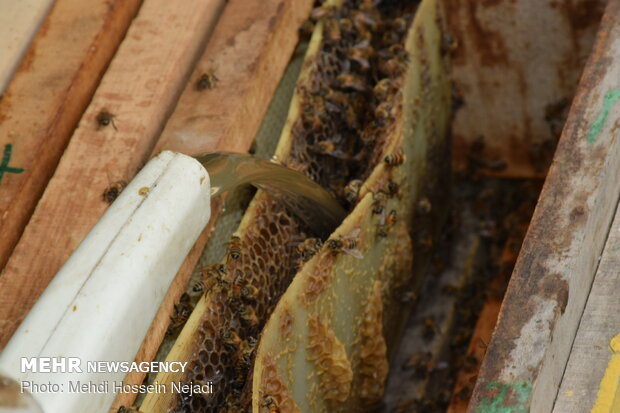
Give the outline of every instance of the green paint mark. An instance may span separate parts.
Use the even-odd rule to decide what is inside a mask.
[[[587,139],[588,144],[593,144],[601,133],[602,133],[604,125],[608,117],[610,109],[616,102],[620,97],[620,90],[611,90],[604,95],[603,109],[596,120],[591,124],[588,132]]]
[[[6,144],[4,150],[3,156],[0,165],[0,181],[1,183],[4,173],[11,173],[18,174],[24,172],[23,168],[8,167],[12,152],[12,144]]]
[[[526,404],[530,397],[532,387],[529,382],[516,382],[507,384],[498,382],[492,382],[486,385],[486,391],[496,393],[491,397],[487,397],[481,400],[476,410],[477,413],[529,413],[529,406]]]

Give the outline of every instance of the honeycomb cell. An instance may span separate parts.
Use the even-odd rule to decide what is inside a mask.
[[[308,354],[310,360],[316,364],[319,375],[320,387],[323,398],[331,402],[342,402],[346,401],[350,393],[353,374],[350,361],[347,356],[344,346],[338,339],[333,330],[326,325],[316,316],[312,316],[308,318],[309,333]]]
[[[360,359],[359,375],[361,376],[360,397],[370,403],[379,402],[383,395],[385,383],[389,368],[387,357],[387,348],[385,339],[383,333],[383,311],[382,286],[380,281],[375,281],[371,294],[366,304],[360,330],[361,342],[359,355]]]

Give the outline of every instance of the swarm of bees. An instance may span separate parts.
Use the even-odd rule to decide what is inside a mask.
[[[311,58],[297,85],[298,117],[293,119],[291,132],[292,148],[287,159],[279,160],[291,168],[302,171],[336,196],[342,204],[352,209],[358,202],[363,183],[375,166],[383,162],[390,168],[395,168],[404,162],[404,153],[398,149],[386,154],[385,132],[394,121],[393,99],[399,88],[398,76],[405,70],[408,56],[402,44],[415,6],[402,1],[361,0],[344,0],[342,7],[325,5],[315,9],[305,31],[310,27],[322,28],[323,37],[319,48]],[[198,396],[179,397],[175,411],[246,411],[248,397],[241,397],[252,388],[248,375],[252,366],[258,335],[263,324],[297,270],[320,251],[336,255],[344,254],[359,259],[363,258],[359,228],[346,235],[323,240],[313,236],[312,229],[303,227],[289,211],[276,212],[270,203],[266,214],[263,230],[256,229],[251,235],[240,233],[231,237],[223,262],[205,268],[198,283],[193,286],[194,291],[221,298],[213,298],[227,318],[217,325],[216,339],[209,343],[210,351],[228,354],[228,364],[219,357],[219,364],[211,365],[198,359],[190,360],[197,369],[220,369],[225,377],[220,389],[222,397],[214,397],[206,401]],[[389,198],[399,196],[398,182],[391,182],[376,192],[373,211],[385,237],[396,221],[396,211],[387,207]],[[211,89],[218,80],[212,73],[205,73],[197,81],[196,90]],[[286,245],[276,252],[268,251],[277,231],[295,234],[280,243]],[[265,395],[261,409],[273,413],[280,411],[276,397]],[[196,374],[208,375],[208,370]],[[276,225],[276,231],[269,226]]]

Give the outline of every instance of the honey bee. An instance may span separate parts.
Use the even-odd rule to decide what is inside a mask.
[[[206,89],[210,89],[214,88],[219,80],[215,75],[215,74],[208,72],[206,72],[201,75],[196,83],[196,90],[201,91]]]
[[[263,398],[262,405],[268,409],[268,413],[280,413],[280,408],[279,410],[278,404],[276,400],[273,396],[269,395],[265,395]]]
[[[334,103],[340,107],[346,107],[349,105],[349,101],[348,97],[345,93],[333,90],[334,89],[330,89],[326,91],[325,96],[325,100],[328,102]]]
[[[377,83],[373,89],[373,93],[375,97],[376,97],[378,101],[384,101],[388,96],[394,89],[394,82],[389,78],[384,78]]]
[[[408,290],[410,291],[405,291],[400,295],[399,300],[400,302],[405,303],[409,303],[413,302],[417,299],[417,295],[415,291],[414,291]]]
[[[346,33],[350,33],[353,31],[354,27],[352,20],[348,18],[341,18],[339,21],[340,26],[342,31]]]
[[[419,214],[423,215],[427,214],[431,212],[432,207],[431,203],[427,197],[423,198],[417,203],[416,210]]]
[[[102,195],[103,200],[109,204],[112,204],[124,189],[127,185],[126,181],[121,180],[115,182],[109,186],[105,189]]]
[[[390,228],[396,223],[397,219],[397,214],[396,210],[391,210],[386,216],[382,215],[378,233],[379,236],[386,237]]]
[[[432,339],[435,335],[437,331],[437,327],[435,321],[431,318],[426,318],[423,323],[422,328],[422,337],[427,341]]]
[[[239,272],[235,278],[232,284],[229,296],[229,302],[236,302],[240,299],[247,301],[255,301],[258,296],[259,292],[258,288],[247,283],[247,280],[245,280],[243,273]]]
[[[231,382],[231,386],[233,389],[241,391],[243,388],[246,382],[247,377],[247,373],[242,369],[235,369],[235,374],[232,381]],[[241,411],[239,410],[232,410],[235,411]],[[229,407],[229,412],[231,411]],[[240,409],[240,406],[237,408]]]
[[[391,103],[389,102],[383,102],[376,107],[375,111],[375,115],[378,123],[382,124],[386,122],[390,116],[391,112]]]
[[[220,336],[224,344],[224,346],[232,350],[237,351],[241,346],[242,341],[243,341],[235,331],[228,329],[221,331]]]
[[[314,20],[318,20],[322,18],[334,15],[336,10],[334,6],[321,6],[313,9],[310,17]]]
[[[360,139],[361,139],[364,145],[370,145],[374,143],[376,139],[377,131],[377,126],[374,122],[370,122],[362,131],[360,135]]]
[[[363,258],[363,254],[357,249],[358,243],[357,238],[361,229],[357,228],[345,237],[340,236],[340,238],[336,239],[329,239],[326,243],[328,248],[331,249],[334,254],[341,252],[343,252],[356,258],[361,259]]]
[[[392,20],[392,27],[395,32],[400,35],[404,35],[406,32],[408,27],[407,23],[407,19],[403,17],[398,17]]]
[[[229,283],[223,279],[227,272],[225,265],[221,264],[215,264],[202,270],[201,279],[194,285],[193,290],[195,292],[208,292],[216,285],[220,287],[224,286]]]
[[[115,116],[106,109],[104,108],[97,114],[96,119],[97,125],[97,130],[101,129],[101,128],[109,126],[111,124],[115,130],[117,130],[116,126],[114,122]]]
[[[228,246],[228,258],[234,260],[238,260],[241,256],[241,241],[240,237],[236,236],[232,236],[230,239]]]
[[[365,92],[367,89],[366,81],[359,75],[350,73],[345,73],[347,74],[342,74],[337,77],[337,83],[339,87],[345,90],[349,90],[361,92]]]
[[[407,67],[406,60],[399,57],[395,57],[390,59],[379,62],[379,68],[381,72],[389,77],[396,77],[404,73]]]
[[[323,244],[320,238],[307,238],[304,242],[297,246],[297,251],[301,258],[304,262],[310,259],[319,252]]]
[[[335,142],[331,141],[320,141],[309,147],[312,151],[318,154],[330,156],[339,159],[345,160],[351,158],[341,150],[336,148]]]
[[[124,405],[121,405],[117,411],[117,413],[141,413],[141,412],[137,407],[133,406],[129,407],[125,407]]]
[[[166,333],[167,336],[171,336],[183,326],[187,321],[193,309],[190,302],[190,298],[188,294],[184,293],[180,298],[178,303],[174,305],[174,312],[171,317],[171,321]]]
[[[254,301],[258,298],[259,292],[258,288],[254,286],[250,285],[245,285],[247,286],[242,287],[240,291],[240,295],[243,300],[248,301]]]
[[[314,24],[311,20],[307,20],[300,26],[299,31],[300,37],[307,37],[311,36],[314,30]]]
[[[238,366],[242,369],[246,371],[251,367],[251,362],[252,356],[256,347],[257,342],[256,338],[250,337],[246,340],[243,340],[240,344],[238,348],[237,354]]]
[[[404,162],[405,158],[404,152],[400,148],[395,152],[391,153],[385,156],[384,161],[387,165],[391,166],[395,166],[400,165]]]
[[[378,23],[379,17],[375,12],[373,17],[370,12],[366,11],[355,11],[353,15],[353,21],[354,25],[360,33],[364,33],[369,29],[373,31],[378,28]]]
[[[364,40],[350,48],[349,51],[348,58],[358,64],[361,70],[365,71],[370,68],[370,63],[369,61],[373,53],[373,50],[368,40]]]
[[[387,195],[385,191],[381,189],[379,190],[373,194],[373,204],[372,213],[375,214],[383,214],[384,210],[385,204],[387,201]]]
[[[325,21],[325,33],[328,39],[335,42],[341,40],[341,33],[339,21],[331,18]]]
[[[359,192],[363,183],[363,181],[359,179],[353,179],[345,186],[344,191],[344,197],[350,204],[354,204],[358,198]]]
[[[391,46],[390,46],[388,50],[388,53],[393,57],[397,57],[406,62],[407,61],[409,60],[409,55],[408,53],[402,44],[395,44]]]
[[[245,305],[241,305],[239,308],[239,314],[242,320],[246,323],[251,327],[257,327],[259,324],[259,320],[254,310],[251,306]]]
[[[302,123],[304,127],[312,131],[320,131],[323,124],[323,122],[319,116],[315,113],[303,113],[302,116]]]
[[[388,195],[392,197],[398,195],[399,193],[400,188],[399,184],[393,181],[389,181],[386,187],[387,187],[387,191]]]

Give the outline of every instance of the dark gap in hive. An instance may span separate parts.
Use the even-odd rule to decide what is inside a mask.
[[[468,399],[474,383],[469,383],[453,394],[454,385],[458,375],[462,370],[475,372],[482,360],[473,359],[468,350],[479,315],[488,296],[501,300],[507,286],[513,266],[543,183],[539,180],[490,178],[480,174],[476,167],[472,166],[467,173],[454,173],[452,191],[454,198],[450,219],[443,230],[443,237],[432,251],[433,261],[415,309],[410,318],[405,335],[407,346],[401,346],[392,366],[383,404],[376,410],[385,413],[418,412],[444,412],[454,398]],[[474,239],[481,240],[470,278],[456,278],[455,271],[473,257],[457,252],[470,249]],[[510,257],[506,257],[506,249],[510,249]],[[479,342],[478,346],[484,347],[487,343]]]

